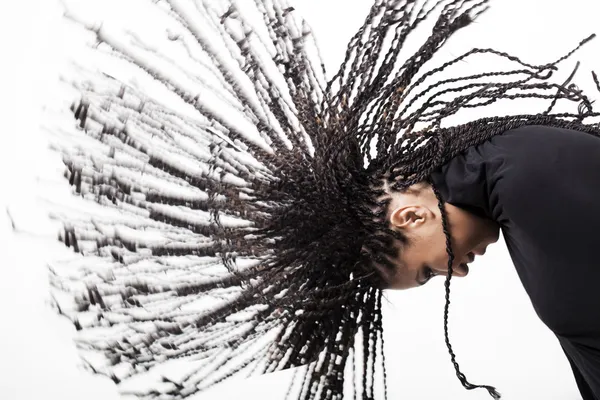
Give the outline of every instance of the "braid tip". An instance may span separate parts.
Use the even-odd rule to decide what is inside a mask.
[[[501,399],[501,394],[493,387],[486,387],[486,388],[491,396],[494,400],[498,400]]]

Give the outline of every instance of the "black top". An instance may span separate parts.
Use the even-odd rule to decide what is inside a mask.
[[[556,335],[572,367],[580,392],[585,400],[600,400],[600,138],[578,131],[540,126],[528,126],[508,131],[462,153],[432,175],[432,179],[446,202],[496,221],[500,224],[510,255],[520,278],[538,316]]]

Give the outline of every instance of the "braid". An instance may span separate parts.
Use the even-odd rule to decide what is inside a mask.
[[[470,383],[462,372],[461,372],[451,345],[449,340],[448,319],[450,300],[450,283],[452,276],[453,270],[452,266],[454,261],[454,256],[451,245],[451,240],[450,231],[448,225],[448,219],[443,200],[437,188],[432,184],[433,190],[438,201],[438,205],[441,212],[442,224],[443,229],[446,239],[446,249],[448,256],[448,272],[445,284],[445,296],[444,319],[444,328],[445,342],[447,347],[457,376],[461,383],[467,390],[471,390],[479,388],[483,388],[487,389],[491,396],[495,399],[500,399],[500,395],[494,387],[486,385],[475,385]]]
[[[82,332],[77,344],[84,350],[103,354],[102,362],[85,361],[91,371],[109,376],[118,384],[132,377],[157,370],[158,365],[186,362],[186,370],[179,379],[159,377],[139,398],[184,399],[233,376],[301,367],[298,384],[289,388],[285,398],[332,400],[344,398],[345,367],[351,363],[354,399],[374,400],[378,366],[382,364],[383,398],[387,398],[381,288],[408,238],[390,228],[386,218],[390,191],[405,191],[412,185],[430,181],[431,173],[465,150],[507,130],[530,124],[577,129],[600,137],[600,125],[589,122],[600,115],[589,98],[573,83],[579,64],[561,84],[550,81],[561,65],[593,35],[553,62],[535,65],[495,49],[477,48],[438,64],[434,57],[457,31],[469,25],[487,8],[488,0],[376,0],[362,25],[350,41],[340,67],[329,80],[310,28],[284,0],[256,0],[244,6],[253,7],[260,18],[252,22],[234,0],[188,2],[161,0],[147,3],[162,18],[155,31],[168,33],[149,38],[132,30],[88,23],[67,12],[65,16],[96,37],[94,55],[132,70],[138,85],[113,78],[108,65],[101,73],[79,68],[66,83],[79,94],[68,114],[69,122],[50,127],[53,149],[61,155],[72,192],[89,208],[84,211],[56,206],[51,216],[63,223],[58,238],[78,255],[71,262],[55,262],[50,269],[50,283],[63,301],[56,308]],[[461,372],[448,337],[448,320],[453,256],[446,213],[436,187],[449,260],[444,313],[444,338],[459,380],[466,389],[485,388],[495,399],[500,396],[492,386],[472,385]],[[462,62],[484,54],[509,63],[507,68],[439,78]],[[499,116],[483,114],[494,105],[532,100],[544,105],[532,113]],[[425,20],[436,19],[429,36],[413,54],[401,59],[402,47]],[[465,111],[481,111],[481,118],[465,121]],[[600,90],[598,76],[592,73],[596,87]],[[148,94],[137,88],[148,86]]]

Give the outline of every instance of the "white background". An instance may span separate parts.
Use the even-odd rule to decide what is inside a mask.
[[[58,157],[48,151],[40,119],[42,106],[61,99],[56,73],[63,67],[66,48],[77,37],[66,40],[59,2],[52,0],[22,0],[5,3],[0,23],[0,252],[0,400],[48,399],[118,399],[116,389],[110,380],[88,374],[79,367],[70,324],[54,315],[47,305],[46,260],[66,250],[50,239],[53,232],[44,212],[44,202],[36,196],[40,189],[66,191],[66,184],[55,184],[62,168]],[[580,398],[568,365],[554,336],[537,318],[511,264],[504,243],[489,248],[488,254],[473,265],[468,278],[453,280],[450,332],[458,362],[472,383],[495,385],[507,400],[576,400]],[[443,340],[442,317],[444,301],[443,280],[438,278],[424,288],[405,292],[390,292],[385,310],[385,332],[389,399],[488,399],[486,391],[465,392],[455,375]],[[599,31],[597,7],[594,0],[496,0],[489,11],[452,41],[461,50],[472,47],[493,47],[539,63],[552,60],[566,52],[588,34]],[[362,22],[370,6],[370,0],[299,0],[292,3],[312,26],[330,75],[343,58],[346,42]],[[196,399],[282,399],[291,373],[281,373],[227,383],[199,395]],[[574,57],[584,63],[579,80],[589,82],[588,69],[600,66],[599,38]],[[24,229],[37,234],[13,234],[5,208],[7,204]]]

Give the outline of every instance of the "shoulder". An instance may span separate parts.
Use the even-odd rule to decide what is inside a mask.
[[[473,148],[468,150],[472,158],[475,155],[485,161],[486,166],[489,170],[488,179],[509,179],[512,185],[533,179],[542,181],[546,179],[558,180],[574,175],[581,175],[586,168],[594,166],[600,167],[600,138],[584,132],[576,130],[537,125],[531,125],[506,131]]]
[[[591,188],[600,187],[600,139],[587,133],[574,130],[536,125],[531,125],[506,131],[480,144],[469,148],[455,157],[432,174],[432,178],[445,201],[474,210],[478,213],[499,221],[515,213],[535,209],[540,202],[547,201],[548,198],[571,203],[575,201],[574,190],[579,189],[581,198],[589,197]]]
[[[494,191],[503,207],[503,214],[531,223],[542,214],[555,214],[565,207],[571,209],[585,209],[592,206],[593,199],[600,195],[600,138],[581,131],[543,126],[528,126],[508,131],[482,144],[479,151],[489,156],[487,165],[495,165],[490,171],[488,175],[494,186]],[[500,161],[494,164],[494,157]]]
[[[578,130],[539,125],[530,125],[508,130],[488,140],[479,146],[487,151],[502,151],[502,153],[523,162],[532,161],[529,157],[536,159],[538,154],[553,154],[572,155],[574,151],[590,147],[591,150],[600,148],[600,138]],[[527,156],[522,161],[518,158],[519,156]]]

